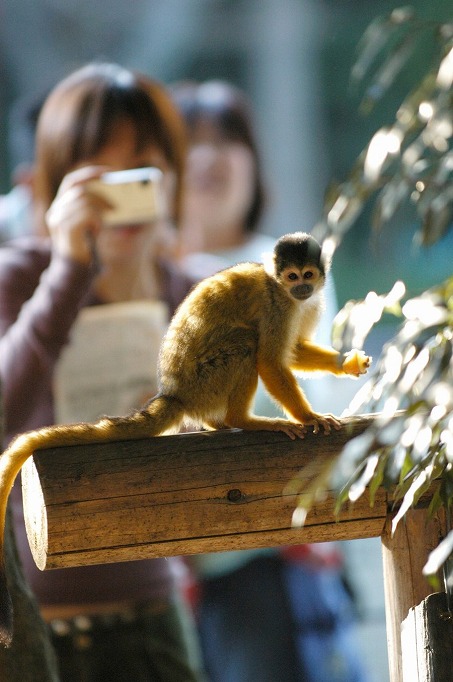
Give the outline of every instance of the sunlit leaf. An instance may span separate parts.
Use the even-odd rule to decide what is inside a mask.
[[[297,505],[293,514],[292,523],[293,526],[300,527],[304,525],[306,517],[313,505],[325,498],[330,487],[330,482],[332,478],[332,472],[334,465],[334,461],[331,457],[327,457],[323,463],[319,472],[319,460],[315,461],[308,465],[296,476],[287,484],[284,493],[287,495],[297,495]]]
[[[380,320],[384,312],[398,315],[400,311],[399,303],[405,292],[404,284],[398,280],[387,295],[379,295],[374,292],[369,292],[365,299],[361,301],[350,301],[337,313],[332,326],[332,345],[342,353],[351,348],[363,348],[364,342],[373,326]]]
[[[379,432],[377,437],[380,445],[389,445],[398,442],[405,428],[404,418],[395,418],[390,421],[386,425],[379,429]]]
[[[408,135],[412,136],[420,131],[426,125],[427,119],[422,114],[421,106],[425,102],[434,102],[436,99],[436,73],[432,71],[423,77],[420,83],[418,83],[412,91],[408,93],[400,105],[396,113],[395,118],[399,125],[403,127]]]
[[[376,230],[389,221],[398,209],[409,196],[411,189],[409,184],[406,178],[399,176],[395,176],[391,181],[387,183],[380,193],[375,205],[372,218],[372,228]]]
[[[360,498],[365,491],[371,480],[374,474],[379,461],[379,455],[375,454],[366,458],[362,471],[356,479],[349,487],[349,500],[353,502]]]
[[[396,25],[389,20],[389,17],[379,16],[368,25],[358,45],[358,57],[351,70],[351,80],[357,82],[361,81],[364,78],[374,61],[388,42],[389,38],[395,30]]]
[[[437,85],[445,90],[451,89],[453,82],[453,46],[445,56],[442,60],[440,64],[437,76]]]
[[[363,460],[373,447],[375,438],[374,433],[370,430],[368,430],[347,442],[343,450],[341,458],[338,462],[335,472],[336,478],[337,476],[340,482],[335,481],[336,488],[343,486],[345,481],[350,478],[357,467]]]
[[[415,45],[415,34],[410,34],[403,37],[395,49],[390,55],[379,70],[366,91],[360,106],[361,111],[369,113],[377,101],[381,99],[388,89],[393,83],[403,68],[414,49]]]
[[[340,187],[341,190],[332,205],[326,216],[326,222],[329,228],[332,233],[341,235],[348,231],[351,226],[360,214],[364,205],[364,201],[348,182]]]
[[[446,465],[440,484],[438,489],[439,495],[444,505],[448,508],[453,502],[453,472],[450,465]]]
[[[441,567],[453,552],[453,531],[451,531],[442,541],[429,555],[428,560],[423,569],[423,575],[432,575],[438,572]]]
[[[359,43],[358,50],[358,57],[351,71],[351,78],[353,82],[361,81],[365,76],[379,55],[389,43],[394,34],[400,30],[401,25],[412,21],[414,17],[414,12],[412,7],[408,6],[395,9],[390,15],[377,17],[366,29]]]
[[[436,489],[432,497],[429,505],[428,512],[430,516],[434,516],[444,504],[444,502],[439,492],[439,489]]]
[[[377,131],[369,143],[365,153],[363,164],[363,181],[365,185],[378,186],[378,182],[384,173],[391,172],[389,167],[393,160],[399,156],[403,137],[401,130],[396,126],[392,128],[382,128]]]
[[[370,506],[373,507],[375,499],[377,492],[384,481],[384,474],[386,467],[387,462],[387,458],[380,452],[375,470],[373,477],[370,482],[369,489],[370,502]]]
[[[392,481],[401,485],[411,469],[413,465],[410,455],[410,451],[408,447],[403,444],[400,439],[400,441],[394,445],[391,461],[388,468]]]
[[[420,495],[423,492],[429,487],[431,479],[429,467],[425,470],[422,470],[413,480],[408,490],[404,496],[403,501],[397,513],[392,520],[392,533],[393,535],[400,520],[404,517],[405,513],[414,505],[416,500]],[[418,495],[416,499],[417,492]]]
[[[431,246],[440,240],[449,230],[453,228],[453,207],[452,200],[442,201],[442,195],[439,195],[439,200],[433,201],[428,208],[423,218],[420,233],[420,241],[423,246]]]

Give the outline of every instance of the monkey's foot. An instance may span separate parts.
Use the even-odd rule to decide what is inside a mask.
[[[304,426],[313,426],[313,433],[318,434],[322,428],[326,435],[330,434],[332,429],[339,430],[341,427],[341,422],[337,418],[330,414],[321,414],[313,413],[313,414],[304,419]]]
[[[372,358],[366,355],[362,350],[353,349],[344,355],[344,360],[342,364],[342,368],[347,375],[359,376],[366,373],[372,362]]]
[[[293,440],[297,438],[304,438],[306,431],[305,425],[303,424],[282,419],[276,419],[274,420],[270,420],[270,426],[268,430],[284,432],[287,435]]]
[[[305,424],[294,422],[284,419],[274,419],[262,417],[251,417],[250,419],[238,421],[229,419],[228,424],[230,427],[248,430],[282,431],[293,440],[297,438],[304,438],[306,431]]]

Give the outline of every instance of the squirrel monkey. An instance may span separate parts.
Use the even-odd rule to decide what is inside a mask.
[[[302,232],[282,236],[275,245],[272,273],[259,263],[244,263],[231,267],[199,283],[184,300],[175,314],[160,348],[159,361],[159,393],[141,409],[123,417],[103,417],[97,422],[46,427],[17,436],[0,458],[0,557],[3,557],[3,537],[7,498],[16,476],[25,461],[35,450],[65,445],[144,438],[177,431],[187,419],[208,429],[237,428],[252,430],[282,431],[293,439],[302,438],[310,425],[316,433],[340,428],[340,423],[334,416],[317,414],[312,408],[291,371],[327,371],[337,375],[359,375],[366,372],[371,360],[360,351],[355,350],[343,356],[331,348],[321,347],[310,342],[323,309],[323,293],[327,269],[320,246],[314,238]],[[283,408],[289,419],[254,416],[250,411],[259,376],[270,394]],[[11,642],[12,612],[3,567],[0,563],[0,641],[7,645]]]

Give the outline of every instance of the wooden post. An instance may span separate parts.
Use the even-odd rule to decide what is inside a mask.
[[[403,623],[402,634],[402,656],[403,682],[451,682],[453,675],[453,614],[448,611],[446,593],[437,593],[429,596],[417,606],[411,609]]]
[[[390,677],[390,682],[403,682],[401,635],[402,624],[412,607],[417,606],[432,591],[428,582],[421,572],[430,552],[438,545],[441,538],[445,536],[445,522],[443,513],[432,519],[428,519],[426,508],[409,509],[404,519],[400,521],[393,538],[391,534],[392,514],[388,515],[382,539],[385,599]],[[416,682],[415,678],[407,681]]]

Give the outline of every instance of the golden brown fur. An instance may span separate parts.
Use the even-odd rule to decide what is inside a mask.
[[[275,248],[274,273],[268,273],[262,265],[250,263],[239,264],[203,281],[189,294],[174,316],[160,350],[159,363],[160,393],[139,410],[126,417],[104,417],[94,424],[78,424],[47,427],[17,436],[0,458],[0,551],[3,556],[3,532],[7,499],[17,473],[34,450],[64,445],[151,437],[178,430],[186,420],[209,429],[235,427],[244,429],[282,431],[292,438],[303,437],[307,427],[312,426],[315,432],[339,427],[339,421],[331,415],[321,415],[314,412],[294,377],[292,370],[313,371],[328,371],[338,375],[365,373],[371,359],[356,351],[342,357],[334,349],[317,346],[310,341],[323,308],[323,293],[326,270],[319,244],[303,232],[281,237]],[[268,391],[283,408],[290,419],[265,418],[251,414],[250,410],[259,375]],[[4,572],[0,570],[0,640],[7,645],[11,639],[11,615]]]

